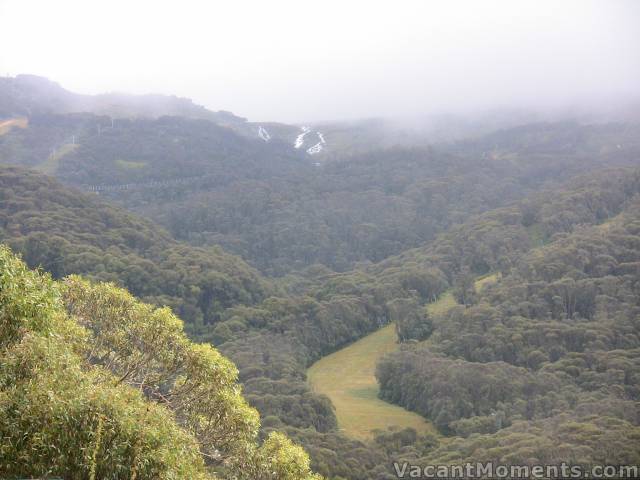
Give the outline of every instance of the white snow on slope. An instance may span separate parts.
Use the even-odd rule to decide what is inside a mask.
[[[298,149],[302,147],[304,144],[304,138],[306,134],[310,132],[310,128],[305,126],[301,126],[302,133],[298,135],[295,141],[295,143],[294,148]]]
[[[259,126],[258,132],[258,136],[266,142],[268,142],[271,138],[270,134],[268,133],[266,129],[261,126]]]
[[[321,152],[322,150],[322,145],[320,142],[307,149],[307,153],[310,155],[313,155]]]
[[[319,142],[314,145],[308,149],[307,148],[307,152],[309,155],[313,155],[319,153],[323,150],[323,146],[327,143],[326,142],[322,133],[320,132],[316,132],[317,136],[318,136]]]

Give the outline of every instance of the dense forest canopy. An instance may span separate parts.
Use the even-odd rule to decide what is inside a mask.
[[[133,294],[153,303],[170,306],[190,324],[214,323],[224,309],[233,305],[255,303],[267,297],[272,287],[258,273],[239,258],[228,254],[215,247],[198,248],[178,243],[162,228],[150,222],[103,203],[95,196],[64,188],[59,182],[39,173],[11,167],[0,167],[0,240],[22,254],[25,261],[32,267],[43,267],[57,279],[76,272],[97,280],[116,282],[130,290]]]
[[[460,437],[455,444],[444,446],[429,453],[429,462],[437,462],[444,456],[457,462],[496,460],[500,461],[556,463],[567,457],[578,459],[580,463],[638,463],[640,431],[636,405],[638,400],[638,351],[640,302],[640,264],[638,178],[636,171],[633,187],[621,213],[590,226],[576,226],[571,233],[560,233],[545,245],[520,255],[499,282],[482,290],[467,306],[454,307],[445,314],[433,319],[434,331],[429,342],[408,347],[384,359],[377,367],[383,398],[400,403],[432,419],[443,431]],[[516,437],[519,445],[505,449]],[[607,449],[602,449],[602,435],[606,436]],[[496,448],[491,454],[487,450],[487,444]],[[557,450],[557,441],[562,441],[562,450]]]

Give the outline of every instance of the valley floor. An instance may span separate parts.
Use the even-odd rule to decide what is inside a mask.
[[[312,365],[307,372],[308,380],[314,392],[328,396],[335,407],[340,430],[348,436],[362,440],[372,439],[374,429],[384,430],[394,426],[402,428],[412,427],[419,432],[431,431],[435,433],[435,427],[421,416],[396,405],[388,403],[378,398],[379,387],[375,377],[376,364],[382,356],[399,348],[394,324],[390,324],[346,347],[323,358]],[[448,290],[436,301],[426,306],[431,315],[441,314],[457,304],[452,292]],[[477,291],[499,279],[498,273],[477,278],[475,285]]]
[[[327,395],[335,405],[339,428],[348,436],[362,440],[372,439],[372,430],[378,429],[385,430],[390,426],[411,427],[422,433],[433,428],[424,418],[401,407],[387,403],[378,398],[378,386],[375,376],[375,370],[378,359],[385,354],[398,348],[395,325],[389,324],[381,329],[338,351],[323,358],[311,366],[307,372],[308,378],[313,390],[317,393]]]

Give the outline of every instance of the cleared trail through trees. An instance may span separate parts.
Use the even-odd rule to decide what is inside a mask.
[[[385,430],[390,426],[411,427],[422,433],[433,428],[423,417],[398,406],[390,404],[378,398],[379,389],[375,376],[375,370],[378,359],[385,354],[398,348],[395,325],[390,324],[377,331],[338,351],[323,358],[311,366],[307,372],[309,382],[315,392],[327,395],[335,406],[339,427],[346,435],[362,440],[372,439],[372,430],[378,429]]]
[[[307,370],[307,377],[313,391],[328,396],[335,407],[339,427],[342,432],[351,437],[362,440],[370,440],[373,436],[373,430],[384,430],[395,425],[402,428],[411,427],[419,432],[436,431],[434,426],[423,417],[398,406],[386,402],[378,398],[379,387],[375,377],[376,364],[382,356],[399,348],[394,324],[389,324],[346,347],[319,360]],[[436,301],[425,306],[432,315],[443,313],[457,304],[452,292],[448,290]],[[476,290],[481,290],[484,286],[497,280],[499,276],[495,274],[481,277],[475,281]]]

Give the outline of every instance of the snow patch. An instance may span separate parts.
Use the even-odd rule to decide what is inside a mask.
[[[268,142],[271,138],[270,134],[268,133],[266,129],[261,126],[259,126],[258,132],[258,136],[266,142]]]
[[[309,155],[313,155],[321,152],[322,150],[322,143],[319,142],[306,150]]]
[[[302,147],[304,144],[304,138],[306,134],[310,132],[310,128],[305,126],[301,126],[302,133],[298,135],[295,141],[294,148],[298,149]]]
[[[317,135],[319,140],[318,143],[317,143],[308,149],[307,148],[307,153],[310,155],[318,154],[322,151],[324,146],[326,142],[322,133],[320,132],[316,132]]]

